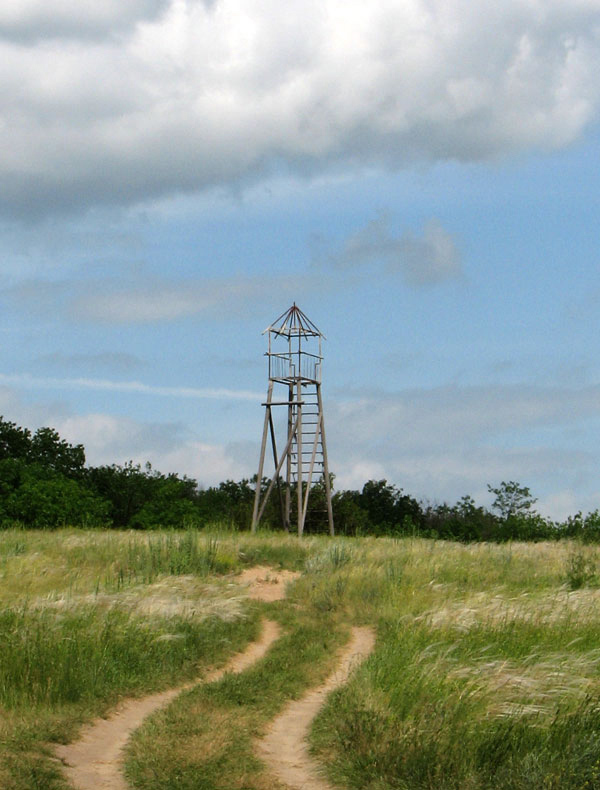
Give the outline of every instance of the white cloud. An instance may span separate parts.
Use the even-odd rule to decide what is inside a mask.
[[[219,0],[213,4],[190,0],[66,4],[65,0],[8,2],[0,13],[0,87],[4,102],[0,119],[0,204],[6,212],[34,213],[80,208],[99,203],[125,203],[220,184],[244,183],[282,162],[298,173],[322,172],[326,167],[400,166],[414,160],[491,158],[532,147],[553,148],[573,142],[598,111],[599,0],[511,0],[474,4],[465,0],[373,0],[294,0],[283,5],[275,0]]]
[[[578,430],[589,427],[600,415],[600,391],[598,387],[507,387],[487,388],[462,387],[414,390],[385,395],[373,393],[346,402],[327,401],[325,410],[330,468],[336,476],[336,488],[359,488],[369,479],[387,479],[414,496],[434,502],[454,502],[468,492],[480,503],[491,503],[486,484],[496,485],[503,480],[516,480],[532,489],[540,512],[555,518],[600,507],[597,473],[600,456],[593,441],[582,447]],[[174,422],[153,422],[105,413],[75,414],[61,402],[23,400],[18,392],[0,384],[0,414],[33,430],[42,425],[52,425],[70,443],[84,443],[88,462],[93,465],[150,461],[156,470],[189,475],[204,485],[251,476],[256,472],[261,430],[258,426],[255,439],[232,443],[209,441],[188,426]],[[261,398],[255,395],[257,409]]]
[[[82,444],[86,447],[87,462],[93,465],[123,463],[138,456],[150,447],[156,451],[157,447],[162,451],[170,451],[180,437],[180,426],[166,424],[162,426],[147,424],[125,417],[117,417],[107,414],[93,414],[71,415],[62,419],[58,418],[55,426],[63,438],[74,444]]]
[[[462,271],[460,256],[455,239],[437,220],[432,220],[427,223],[421,236],[406,232],[398,236],[394,236],[385,217],[371,221],[363,228],[351,235],[344,243],[338,253],[328,256],[329,263],[341,269],[362,267],[372,265],[378,266],[388,273],[400,273],[408,284],[416,286],[431,285],[450,278],[459,277]]]
[[[230,479],[236,480],[253,475],[256,471],[252,466],[252,472],[247,466],[239,461],[228,445],[224,446],[195,441],[186,443],[170,452],[160,455],[155,455],[156,461],[156,468],[168,470],[176,470],[194,478],[203,486],[217,485],[221,482]]]
[[[172,472],[192,477],[204,486],[214,485],[226,479],[238,479],[255,474],[259,448],[252,442],[240,442],[228,444],[218,444],[204,441],[183,424],[170,422],[152,422],[104,413],[73,414],[64,403],[43,401],[25,402],[18,392],[0,384],[0,413],[5,420],[12,421],[33,431],[42,426],[50,426],[56,429],[62,438],[71,443],[84,445],[87,463],[92,466],[132,463],[143,465],[149,461],[153,468],[165,474]]]
[[[118,381],[106,379],[41,377],[24,374],[0,374],[0,385],[16,386],[22,389],[32,389],[36,390],[53,389],[62,390],[77,389],[131,393],[171,398],[251,400],[256,401],[261,398],[261,394],[245,390],[238,390],[223,388],[203,388],[174,386],[166,386],[147,384],[137,381]]]
[[[596,387],[450,387],[414,390],[385,395],[373,393],[342,402],[328,401],[325,412],[331,471],[335,473],[337,488],[359,488],[368,479],[386,478],[417,498],[453,502],[467,492],[483,503],[489,500],[486,485],[514,478],[529,486],[540,501],[539,510],[557,518],[579,509],[588,510],[600,506],[597,484],[597,470],[600,459],[594,445],[582,446],[577,429],[600,416],[600,390]],[[145,421],[103,413],[73,414],[61,402],[26,402],[5,384],[0,390],[0,414],[32,429],[52,424],[67,441],[84,444],[90,464],[103,464],[150,461],[159,471],[188,474],[207,486],[229,477],[236,479],[256,473],[260,437],[258,428],[255,440],[233,444],[208,442],[182,424]],[[242,393],[259,406],[261,394]],[[164,387],[157,394],[168,394]]]
[[[373,393],[351,400],[330,403],[326,415],[330,465],[337,476],[337,485],[343,488],[361,486],[365,470],[399,485],[414,496],[440,501],[454,501],[467,492],[481,502],[487,502],[486,484],[515,479],[529,486],[543,501],[544,513],[563,515],[570,491],[571,502],[580,501],[590,508],[600,506],[596,483],[599,457],[593,447],[583,446],[577,430],[600,416],[600,388],[593,386],[578,388],[556,387],[491,386],[487,387],[442,387],[434,389],[418,389],[385,395]],[[551,494],[562,490],[562,500],[553,501]]]
[[[148,276],[141,268],[136,279],[115,277],[103,279],[50,281],[41,278],[26,281],[6,289],[2,292],[7,310],[21,305],[41,316],[55,320],[66,316],[78,322],[96,322],[112,324],[139,324],[170,321],[197,315],[201,315],[222,320],[232,315],[267,314],[278,309],[281,301],[301,298],[303,294],[312,293],[317,284],[321,292],[329,285],[328,278],[307,272],[282,276],[235,276],[209,279],[194,278],[171,280]]]
[[[117,0],[78,0],[77,4],[66,0],[3,0],[0,9],[0,34],[9,37],[38,40],[42,38],[57,37],[72,37],[79,39],[89,36],[96,38],[131,26],[144,19],[151,17],[162,7],[166,6],[166,0],[128,0],[124,2]]]
[[[578,510],[587,511],[597,508],[600,502],[600,494],[596,493],[592,498],[585,497],[591,503],[582,502],[580,498],[576,497],[573,491],[565,490],[561,490],[538,501],[535,505],[536,510],[557,520],[564,520],[570,515],[574,515]]]
[[[183,317],[208,313],[214,317],[235,312],[243,305],[248,305],[267,290],[267,279],[262,277],[238,277],[201,280],[197,279],[186,282],[172,282],[143,279],[141,283],[109,284],[101,289],[86,288],[72,303],[71,312],[77,319],[92,320],[111,323],[143,323],[174,320]],[[271,288],[278,282],[278,292],[284,294],[293,292],[293,284],[289,278],[273,278],[269,284]]]
[[[340,426],[353,425],[353,436],[366,443],[376,437],[384,446],[437,450],[451,444],[458,447],[485,437],[488,442],[509,432],[519,432],[540,426],[574,423],[600,414],[600,386],[576,388],[533,386],[529,385],[491,386],[447,386],[428,389],[414,389],[392,394],[369,393],[337,404],[336,413]]]
[[[211,444],[193,439],[182,425],[145,423],[131,419],[103,414],[90,414],[70,417],[57,421],[56,427],[62,437],[72,443],[82,443],[86,449],[86,461],[92,465],[109,465],[115,463],[121,464],[132,461],[141,465],[150,462],[153,468],[164,473],[176,473],[194,478],[203,486],[215,485],[226,479],[239,479],[248,473],[248,469],[236,459],[235,449],[224,445]]]

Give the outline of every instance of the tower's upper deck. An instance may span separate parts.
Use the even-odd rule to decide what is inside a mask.
[[[325,337],[311,320],[294,304],[274,321],[264,332],[268,334],[269,346],[266,354],[269,360],[269,378],[282,384],[305,383],[318,383],[321,379],[321,340]]]

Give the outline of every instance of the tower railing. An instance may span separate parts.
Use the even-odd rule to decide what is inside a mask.
[[[278,381],[295,381],[299,378],[313,382],[321,380],[321,366],[322,356],[304,351],[298,352],[268,352],[267,355],[269,359],[269,378]]]

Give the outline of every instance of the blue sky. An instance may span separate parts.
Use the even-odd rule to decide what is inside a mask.
[[[518,0],[474,5],[463,0],[345,0],[280,4],[270,0],[136,0],[131,3],[53,0],[8,0],[0,10],[0,213],[1,293],[0,414],[32,429],[50,423],[72,442],[84,442],[91,464],[150,460],[160,471],[186,473],[207,485],[256,473],[266,378],[263,329],[295,300],[325,334],[324,390],[330,465],[339,487],[360,487],[368,478],[385,478],[421,499],[452,502],[467,493],[488,504],[487,485],[515,479],[532,488],[541,511],[554,517],[600,507],[600,404],[598,247],[600,132],[600,1]]]

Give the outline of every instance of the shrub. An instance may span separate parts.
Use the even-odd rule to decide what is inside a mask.
[[[45,477],[36,474],[35,467],[27,467],[23,482],[3,501],[3,517],[5,521],[21,521],[29,526],[37,528],[52,528],[65,525],[82,526],[92,526],[105,525],[109,520],[109,504],[76,481],[59,476]]]
[[[570,554],[567,560],[566,567],[565,579],[568,586],[571,590],[576,590],[596,583],[597,579],[596,559],[586,555],[581,550]]]

